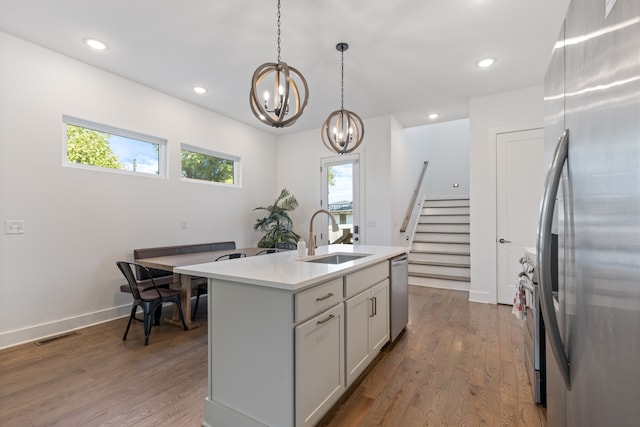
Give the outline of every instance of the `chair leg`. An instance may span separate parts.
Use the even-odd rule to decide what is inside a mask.
[[[183,325],[183,328],[185,331],[189,329],[188,328],[186,324],[183,312],[181,305],[180,299],[178,297],[175,301],[176,304],[179,312],[180,319]]]
[[[131,325],[132,321],[135,317],[135,313],[138,305],[134,304],[131,311],[126,329],[123,337],[123,341],[126,340],[127,335]]]
[[[153,314],[155,307],[151,307],[149,304],[145,304],[144,311],[145,311],[144,316],[145,321],[144,322],[145,344],[143,345],[147,346],[148,344],[149,335],[150,335],[153,322]]]
[[[200,297],[200,293],[198,292],[196,296],[196,300],[192,315],[191,320],[194,321],[196,316],[197,311]]]
[[[160,325],[160,321],[162,317],[162,304],[158,304],[157,308],[154,311],[154,322],[156,326],[159,326]]]

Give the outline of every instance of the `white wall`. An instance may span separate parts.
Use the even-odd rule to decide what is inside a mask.
[[[390,199],[391,190],[390,169],[391,126],[395,119],[387,116],[364,120],[365,136],[362,144],[354,153],[360,153],[361,197],[362,216],[361,221],[361,243],[376,245],[391,245],[391,227],[392,223]],[[299,201],[300,207],[291,215],[294,222],[294,230],[307,240],[309,229],[309,220],[314,211],[320,208],[321,188],[320,167],[322,158],[335,157],[322,143],[319,127],[315,130],[283,135],[278,138],[278,187],[288,189]],[[318,228],[319,222],[313,227]]]
[[[133,248],[203,242],[233,240],[240,246],[256,244],[258,236],[251,228],[258,215],[251,209],[271,202],[277,191],[274,169],[277,165],[276,137],[0,32],[0,221],[19,219],[25,221],[25,233],[21,235],[0,234],[0,348],[123,315],[129,312],[131,297],[118,291],[124,281],[114,262],[131,259]],[[77,117],[167,139],[169,162],[167,179],[82,170],[62,166],[63,113]],[[180,181],[180,142],[238,156],[242,159],[242,189]],[[185,218],[189,227],[182,231],[180,223]]]
[[[22,235],[0,235],[0,348],[128,314],[131,296],[118,292],[123,280],[114,264],[118,259],[132,259],[132,248],[214,241],[233,240],[240,246],[256,244],[258,236],[251,228],[259,214],[251,209],[271,203],[282,188],[287,187],[301,203],[293,215],[295,230],[306,238],[311,214],[320,207],[320,158],[333,156],[322,144],[319,129],[276,137],[0,32],[0,220],[23,219],[26,232]],[[403,244],[398,231],[423,161],[430,160],[429,181],[433,197],[461,197],[468,190],[472,203],[471,236],[472,266],[470,300],[495,302],[495,143],[490,133],[497,128],[522,128],[542,126],[542,87],[534,88],[470,100],[471,119],[405,129],[391,116],[365,120],[366,137],[359,151],[361,158],[362,243],[371,244]],[[62,167],[63,114],[168,139],[168,179],[140,177]],[[180,182],[179,144],[183,142],[242,157],[243,167],[242,188]],[[189,225],[185,231],[179,227],[183,218]]]
[[[411,128],[406,129],[406,142],[410,156],[407,160],[412,162],[407,166],[412,168],[412,180],[411,185],[415,186],[422,166],[423,161],[429,161],[426,177],[426,183],[428,190],[428,199],[444,199],[465,198],[469,196],[469,119],[458,120]],[[456,183],[460,187],[453,187]]]
[[[470,193],[471,215],[471,277],[469,297],[471,301],[497,303],[496,246],[496,204],[497,200],[496,185],[496,153],[495,136],[497,131],[517,130],[543,127],[544,122],[543,101],[543,86],[534,87],[470,100]]]
[[[357,151],[361,157],[361,206],[365,206],[361,223],[361,243],[377,245],[407,245],[403,234],[399,230],[424,160],[431,160],[428,183],[431,197],[445,198],[468,197],[469,129],[468,119],[406,129],[392,116],[365,120],[365,139]],[[326,149],[322,143],[319,129],[281,136],[278,140],[278,187],[290,189],[301,205],[292,215],[296,231],[307,239],[310,215],[320,207],[321,190],[320,169],[321,158],[337,156]],[[460,183],[460,187],[452,188],[454,182]]]
[[[393,148],[392,156],[394,189],[393,198],[394,220],[394,229],[398,230],[402,223],[425,161],[430,161],[426,174],[425,183],[427,190],[427,199],[444,199],[469,198],[469,119],[458,120],[404,129],[402,138]],[[394,233],[395,244],[404,244],[405,233]],[[452,187],[455,182],[460,187]]]

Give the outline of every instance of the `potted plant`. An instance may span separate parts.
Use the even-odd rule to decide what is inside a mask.
[[[300,236],[293,231],[293,222],[289,216],[289,212],[291,212],[298,207],[298,202],[294,196],[290,194],[287,189],[283,189],[272,205],[264,207],[258,207],[253,210],[263,210],[267,211],[268,215],[257,220],[254,226],[254,230],[264,233],[263,237],[258,241],[258,247],[265,248],[276,248],[295,249]]]

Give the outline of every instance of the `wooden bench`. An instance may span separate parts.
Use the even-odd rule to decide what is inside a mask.
[[[160,247],[148,248],[134,249],[133,254],[135,263],[139,259],[175,255],[237,249],[234,241],[228,242],[217,242]],[[150,268],[148,270],[156,284],[160,287],[169,287],[173,280],[173,273],[169,271]],[[148,287],[152,287],[150,278],[144,270],[137,268],[135,273],[137,278],[142,281],[147,281]],[[195,277],[191,280],[194,287],[202,282],[207,280],[203,278]],[[123,292],[131,293],[128,284],[124,284],[119,288]]]

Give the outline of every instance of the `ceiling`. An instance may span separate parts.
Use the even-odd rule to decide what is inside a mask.
[[[264,62],[276,62],[276,0],[19,0],[0,0],[0,30],[252,126],[277,134],[319,128],[330,113],[340,107],[340,54],[334,46],[339,42],[347,42],[351,47],[345,53],[344,106],[364,118],[394,115],[405,128],[432,123],[426,116],[434,111],[441,115],[436,121],[446,121],[468,117],[468,105],[471,98],[542,84],[545,69],[570,0],[281,0],[281,59],[304,74],[309,86],[309,103],[302,117],[291,128],[273,129],[257,121],[248,106],[252,72]],[[101,52],[91,50],[82,41],[87,37],[103,40],[110,48]],[[474,63],[485,57],[496,57],[497,63],[489,69],[480,69]],[[194,84],[208,87],[208,93],[199,96],[192,91]]]

